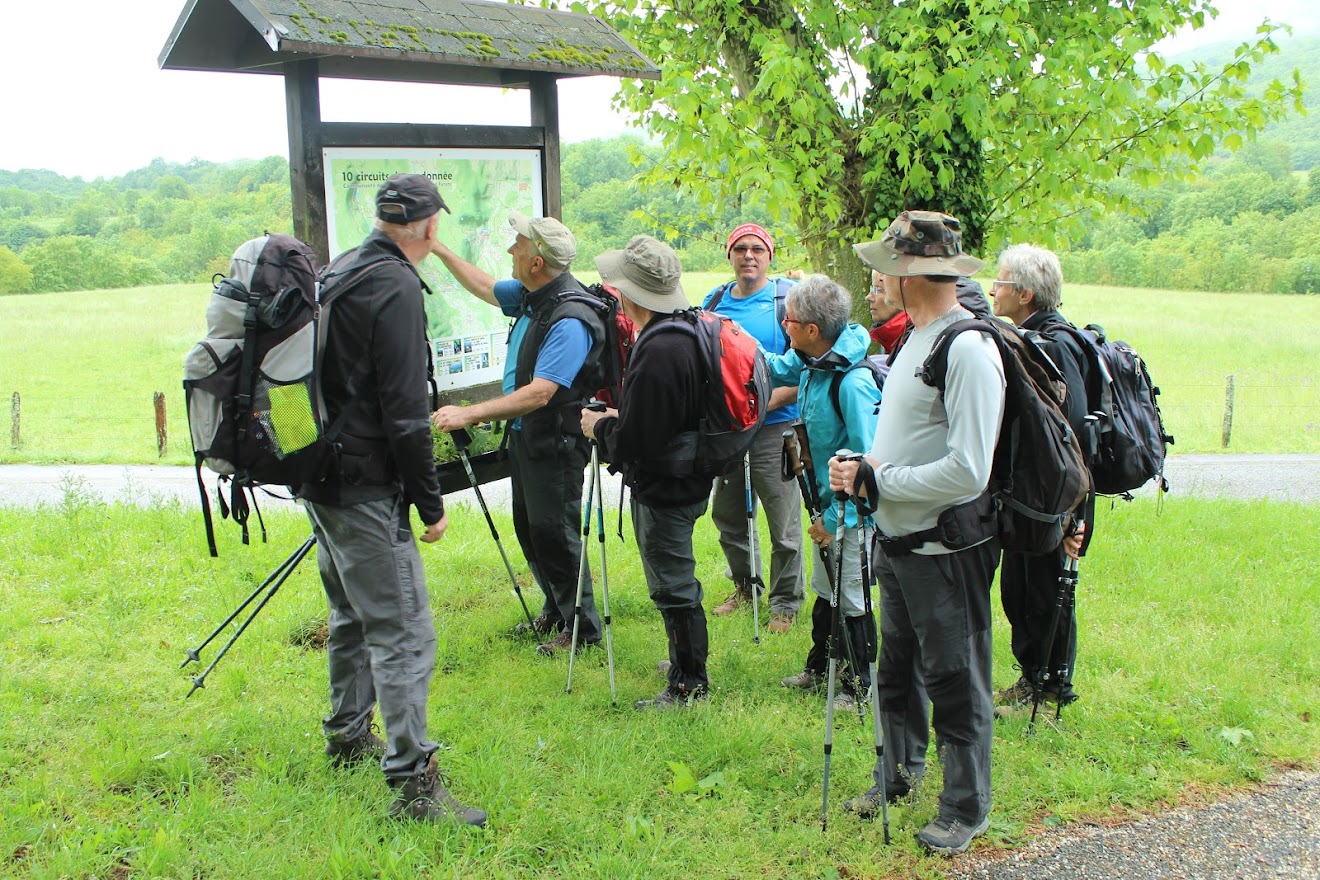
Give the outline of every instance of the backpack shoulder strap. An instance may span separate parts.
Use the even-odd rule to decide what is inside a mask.
[[[842,381],[847,374],[860,369],[865,369],[870,372],[877,388],[883,390],[884,381],[885,377],[876,363],[869,357],[864,357],[859,361],[852,365],[846,370],[835,371],[831,379],[830,393],[832,405],[841,423],[844,419],[840,397]]]
[[[720,303],[725,295],[731,292],[737,283],[736,280],[727,283],[719,288],[712,297],[707,305],[703,308],[708,311],[714,311]]]
[[[920,376],[923,382],[937,389],[942,397],[946,386],[948,351],[955,337],[968,330],[975,330],[991,337],[1002,349],[1003,342],[997,330],[987,322],[978,318],[970,318],[957,321],[941,331],[932,346],[931,351],[921,367]]]

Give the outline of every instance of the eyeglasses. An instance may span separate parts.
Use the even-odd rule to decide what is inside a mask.
[[[800,326],[808,326],[810,322],[803,322],[797,319],[793,318],[786,317],[782,319],[781,323],[785,325],[792,324],[796,324]]]
[[[885,291],[883,287],[875,285],[871,285],[869,289],[871,295],[876,296],[883,296]]]
[[[991,285],[992,289],[996,287],[1005,286],[1016,287],[1021,286],[1019,282],[1004,280],[994,280]]]
[[[744,255],[749,252],[756,256],[761,256],[769,252],[765,247],[758,245],[736,245],[732,248],[732,252],[740,255]]]

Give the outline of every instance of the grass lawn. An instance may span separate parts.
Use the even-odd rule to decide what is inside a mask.
[[[132,289],[0,297],[0,391],[8,401],[16,391],[22,398],[20,447],[0,438],[0,461],[57,463],[192,463],[181,385],[182,358],[204,331],[208,285],[170,285]],[[1101,323],[1114,337],[1128,340],[1146,359],[1163,393],[1162,404],[1177,453],[1220,451],[1227,376],[1235,376],[1236,400],[1230,452],[1320,453],[1320,346],[1315,345],[1314,328],[1320,326],[1320,297],[1159,291],[1072,285],[1065,288],[1064,311],[1075,323]],[[153,392],[166,394],[169,444],[164,460],[157,457]],[[724,273],[693,273],[685,278],[685,289],[695,302],[728,276]],[[583,281],[596,281],[594,274],[582,272]]]
[[[272,543],[243,548],[229,522],[221,524],[221,558],[209,560],[197,516],[173,505],[145,509],[97,503],[74,482],[61,504],[35,510],[0,507],[0,643],[6,648],[0,679],[0,874],[33,878],[115,877],[814,878],[940,877],[943,862],[920,855],[912,835],[934,814],[937,772],[912,804],[891,810],[894,844],[884,848],[879,827],[842,814],[841,801],[869,786],[870,730],[841,715],[836,729],[828,833],[820,829],[823,700],[779,688],[778,678],[799,670],[810,638],[806,625],[751,645],[749,616],[712,620],[712,701],[683,714],[638,715],[630,704],[662,687],[653,667],[665,648],[660,621],[647,597],[633,544],[608,541],[619,706],[611,707],[604,651],[585,652],[576,668],[573,694],[564,694],[566,661],[537,658],[529,641],[509,634],[521,614],[479,511],[457,508],[444,541],[423,551],[440,642],[428,716],[456,794],[492,813],[486,831],[398,824],[384,818],[389,792],[373,768],[335,773],[321,755],[320,719],[327,706],[325,658],[312,637],[326,615],[313,565],[303,564],[198,693],[184,701],[193,673],[178,664],[307,534],[306,522],[291,512],[269,518]],[[1081,569],[1078,704],[1028,737],[1022,720],[997,724],[994,748],[995,805],[985,846],[1018,846],[1042,825],[1115,818],[1253,783],[1284,766],[1316,767],[1320,732],[1311,717],[1320,709],[1320,570],[1314,552],[1315,506],[1170,500],[1161,514],[1145,499],[1101,514],[1096,545]],[[697,554],[710,608],[726,590],[713,528],[700,522]],[[1003,622],[996,633],[996,686],[1014,679]]]

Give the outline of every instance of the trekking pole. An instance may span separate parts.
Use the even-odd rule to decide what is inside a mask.
[[[879,769],[880,803],[885,846],[890,844],[890,829],[887,808],[888,802],[884,764],[884,742],[878,688],[878,633],[876,633],[874,653],[870,644],[866,646],[871,685],[871,705],[874,725],[876,762]],[[872,593],[873,579],[871,575],[869,553],[865,539],[865,517],[868,513],[860,497],[855,495],[854,501],[858,517],[861,551],[861,569],[865,616],[868,626],[875,627]]]
[[[617,698],[610,612],[604,513],[603,487],[599,456],[599,445],[592,441],[592,462],[594,486],[596,497],[596,506],[601,577],[602,613],[605,635],[608,674],[611,694],[611,705],[617,705]],[[583,550],[585,556],[585,543]]]
[[[762,585],[759,541],[756,532],[756,516],[753,501],[750,461],[750,451],[744,455],[744,466],[746,511],[748,530],[750,575],[749,582],[752,598],[754,621],[753,644],[760,644],[759,629],[759,600],[758,593]]]
[[[591,511],[596,484],[594,476],[587,484],[588,490],[584,505],[583,523],[581,537],[578,580],[577,584],[566,688],[566,694],[571,692],[578,637],[582,612],[582,606],[585,584],[590,575],[587,548],[589,543]],[[595,461],[596,449],[593,443],[593,458]]]
[[[198,647],[187,651],[187,657],[180,667],[184,667],[190,662],[200,662],[199,652],[233,622],[244,609],[265,589],[265,594],[205,670],[192,679],[192,686],[185,698],[189,697],[197,690],[203,688],[207,677],[296,568],[316,543],[316,537],[312,535],[274,570]]]
[[[530,632],[535,636],[536,632],[534,622],[497,530],[482,493],[469,457],[466,450],[472,439],[466,429],[458,429],[450,433],[480,507],[488,524],[489,529],[496,544],[516,595],[524,611]]]
[[[826,700],[826,723],[823,748],[824,756],[821,821],[822,833],[827,832],[828,814],[828,798],[833,739],[835,691],[838,667],[837,647],[842,629],[839,579],[835,578],[831,586],[831,604],[830,649],[828,653],[827,687]]]
[[[1028,734],[1033,732],[1038,709],[1045,687],[1053,680],[1061,678],[1051,664],[1059,623],[1062,617],[1064,606],[1071,603],[1071,597],[1078,578],[1078,560],[1068,556],[1066,563],[1059,576],[1059,586],[1056,596],[1056,600],[1041,665],[1037,670],[1032,683],[1033,697],[1032,710],[1027,729]],[[1056,721],[1061,715],[1061,703],[1062,693],[1056,716]]]
[[[836,580],[840,606],[842,608],[845,558],[843,543],[846,531],[846,506],[849,495],[845,490],[836,493],[838,507],[835,537]],[[852,676],[853,689],[856,695],[855,706],[859,723],[864,723],[865,710],[861,699],[859,670],[862,664],[858,662],[857,646],[853,642],[846,621],[842,629],[842,645]],[[845,448],[837,451],[836,456],[842,461],[859,461],[864,457]]]
[[[800,423],[783,433],[785,471],[796,475],[810,521],[814,525],[821,521],[822,517],[819,493],[813,478],[806,475],[812,468],[810,454],[807,446],[804,427]],[[836,559],[827,546],[816,544],[819,559],[827,578],[831,596],[831,604],[835,602],[834,597],[839,594],[841,579],[836,570]],[[840,641],[846,656],[855,658],[849,633],[845,624],[841,636],[831,635],[834,643],[833,651],[838,651]],[[864,718],[864,712],[859,701],[858,708],[859,722]],[[838,559],[842,557],[841,548]]]

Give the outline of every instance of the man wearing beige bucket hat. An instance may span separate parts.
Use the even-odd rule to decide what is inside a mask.
[[[637,236],[622,250],[603,253],[595,259],[603,284],[618,291],[624,310],[640,330],[631,355],[619,409],[603,412],[581,411],[583,433],[600,443],[601,456],[623,471],[631,492],[633,525],[650,595],[661,613],[669,646],[668,684],[656,697],[636,702],[637,709],[679,709],[707,696],[709,685],[706,666],[709,645],[702,586],[696,576],[692,537],[695,522],[706,512],[711,480],[674,465],[673,450],[679,435],[695,433],[702,415],[705,396],[703,371],[695,334],[680,331],[689,303],[680,283],[681,265],[672,248],[648,236]]]
[[[957,301],[957,277],[976,273],[984,263],[962,252],[958,220],[937,212],[911,211],[900,214],[879,240],[853,246],[860,259],[883,276],[885,293],[908,313],[914,328],[894,361],[885,386],[874,442],[866,458],[875,474],[877,543],[874,566],[880,587],[881,638],[878,677],[881,715],[887,749],[873,771],[875,787],[844,805],[861,816],[875,816],[883,791],[892,800],[903,798],[918,781],[925,756],[905,755],[913,726],[929,723],[908,710],[914,690],[920,686],[913,664],[918,662],[931,703],[944,780],[937,817],[917,833],[918,841],[930,851],[946,854],[963,852],[987,828],[991,803],[990,762],[992,724],[990,587],[999,558],[999,544],[991,526],[954,551],[928,534],[951,510],[985,496],[1004,406],[1004,371],[996,346],[981,333],[959,333],[949,347],[947,379],[944,394],[918,377],[935,340],[946,327],[973,315]],[[853,491],[859,463],[831,460],[831,489]]]
[[[510,420],[509,450],[514,528],[526,561],[545,597],[542,611],[531,624],[535,634],[546,639],[536,650],[547,657],[570,650],[579,576],[581,502],[589,446],[580,431],[578,411],[602,383],[600,371],[605,333],[599,314],[572,294],[587,295],[569,270],[577,252],[572,232],[553,217],[528,217],[516,212],[508,219],[515,238],[508,251],[513,259],[513,279],[498,281],[437,240],[431,248],[463,287],[515,320],[510,335],[500,397],[468,406],[445,406],[432,415],[438,429],[450,431],[491,420]],[[600,644],[602,632],[588,572],[582,594],[577,647]]]

